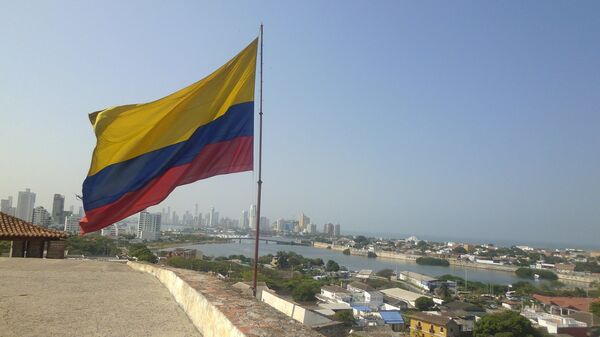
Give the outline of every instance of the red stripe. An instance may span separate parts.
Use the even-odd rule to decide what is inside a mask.
[[[195,181],[218,175],[253,170],[253,136],[246,136],[223,142],[207,145],[194,159],[191,163],[171,168],[161,176],[154,179],[141,189],[127,193],[118,200],[112,203],[86,212],[86,216],[80,221],[81,233],[83,234],[96,231],[161,202],[178,186],[188,184]]]

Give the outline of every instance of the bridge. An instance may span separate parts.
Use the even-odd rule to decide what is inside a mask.
[[[265,242],[265,244],[274,243],[284,245],[309,245],[307,244],[302,244],[302,243],[289,240],[272,238],[273,237],[259,237],[259,241]],[[238,236],[240,237],[229,237],[223,238],[233,241],[237,241],[240,243],[244,240],[248,240],[255,241],[256,238],[254,237]]]

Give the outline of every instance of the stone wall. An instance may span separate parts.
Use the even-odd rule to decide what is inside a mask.
[[[152,274],[167,288],[198,330],[206,337],[279,337],[287,336],[310,337],[322,337],[324,336],[286,316],[274,309],[250,296],[241,293],[215,277],[207,274],[186,270],[129,261],[128,265],[135,270]]]

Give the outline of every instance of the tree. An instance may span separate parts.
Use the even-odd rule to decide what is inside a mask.
[[[376,275],[381,277],[390,278],[394,273],[395,272],[391,269],[386,269],[388,268],[384,269],[383,269],[377,272]]]
[[[457,254],[466,254],[468,253],[466,249],[462,246],[459,246],[455,247],[452,251]]]
[[[343,322],[344,324],[348,326],[352,326],[355,322],[355,320],[353,314],[351,310],[340,310],[333,315],[333,319],[337,321]]]
[[[491,336],[514,337],[539,337],[543,336],[540,332],[533,328],[529,320],[515,311],[505,311],[500,313],[484,315],[477,323],[476,321],[473,336],[476,337],[487,337]]]
[[[451,294],[448,287],[448,284],[444,282],[436,289],[436,293],[439,297],[443,299],[447,299],[451,297]]]
[[[307,280],[299,283],[292,291],[292,296],[295,301],[311,301],[315,300],[315,294],[320,292],[320,283],[316,281],[312,280]]]
[[[347,249],[344,249],[342,253],[345,255],[350,255],[351,252],[349,248],[345,248]]]
[[[415,301],[415,307],[420,311],[428,311],[434,308],[435,304],[432,298],[423,296],[418,298]]]
[[[329,272],[334,272],[339,271],[340,267],[339,266],[336,262],[332,260],[328,260],[328,261],[325,267],[325,270]]]
[[[153,263],[157,263],[158,259],[144,244],[134,244],[129,247],[128,251],[130,256],[135,257],[140,261],[144,261]]]
[[[590,305],[590,311],[595,315],[600,316],[600,302],[595,302]]]

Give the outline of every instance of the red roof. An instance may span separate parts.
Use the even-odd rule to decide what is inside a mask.
[[[0,240],[9,240],[22,238],[29,239],[37,238],[46,239],[55,239],[66,238],[70,235],[63,231],[49,229],[27,222],[13,216],[0,212]]]
[[[547,305],[554,305],[563,308],[567,308],[576,310],[580,311],[589,312],[589,308],[590,304],[596,302],[600,302],[600,298],[576,297],[569,297],[547,296],[535,294],[534,293],[533,297],[540,302]]]

